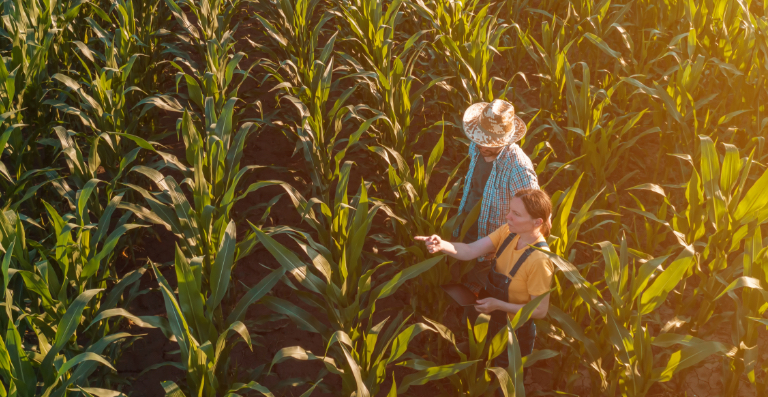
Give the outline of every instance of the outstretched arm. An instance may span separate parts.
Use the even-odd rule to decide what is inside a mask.
[[[440,252],[460,260],[470,260],[486,254],[495,251],[495,247],[489,237],[485,237],[470,244],[444,241],[437,235],[430,236],[416,236],[414,239],[418,241],[424,241],[430,254]]]
[[[488,297],[490,298],[479,299],[474,307],[478,312],[489,314],[496,310],[498,310],[509,313],[516,313],[525,306],[522,304],[517,304],[501,301],[495,298]],[[546,295],[533,311],[530,318],[541,319],[545,318],[548,312],[550,296]],[[530,295],[532,300],[539,296]]]

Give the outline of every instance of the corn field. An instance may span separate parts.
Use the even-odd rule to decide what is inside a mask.
[[[0,313],[0,397],[129,396],[478,396],[763,396],[768,393],[768,0],[729,0],[0,0],[0,256],[3,303]],[[541,186],[551,195],[554,210],[549,244],[556,269],[547,317],[536,321],[538,332],[534,353],[522,358],[514,332],[488,333],[488,315],[463,325],[440,285],[457,281],[474,264],[429,254],[412,237],[466,231],[479,213],[457,214],[469,161],[461,117],[468,105],[495,99],[509,100],[529,127],[520,147],[532,158]],[[533,301],[508,324],[514,330],[531,317]],[[494,357],[509,356],[509,368],[493,367]]]

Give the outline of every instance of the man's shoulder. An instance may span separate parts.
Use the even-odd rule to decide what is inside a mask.
[[[503,159],[504,159],[503,163],[508,167],[513,168],[517,167],[532,168],[532,161],[519,145],[513,143],[508,146]]]

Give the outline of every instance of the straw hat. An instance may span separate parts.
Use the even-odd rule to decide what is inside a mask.
[[[463,118],[463,129],[466,136],[472,141],[479,145],[486,147],[502,147],[518,141],[524,136],[527,131],[527,125],[515,113],[514,106],[510,103],[503,100],[496,99],[489,103],[482,102],[471,105],[465,112]]]

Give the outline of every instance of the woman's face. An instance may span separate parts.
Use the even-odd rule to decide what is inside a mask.
[[[522,200],[517,197],[513,197],[510,204],[510,209],[506,217],[510,232],[518,234],[531,232],[536,228],[541,225],[541,221],[539,218],[533,219],[526,210]]]

